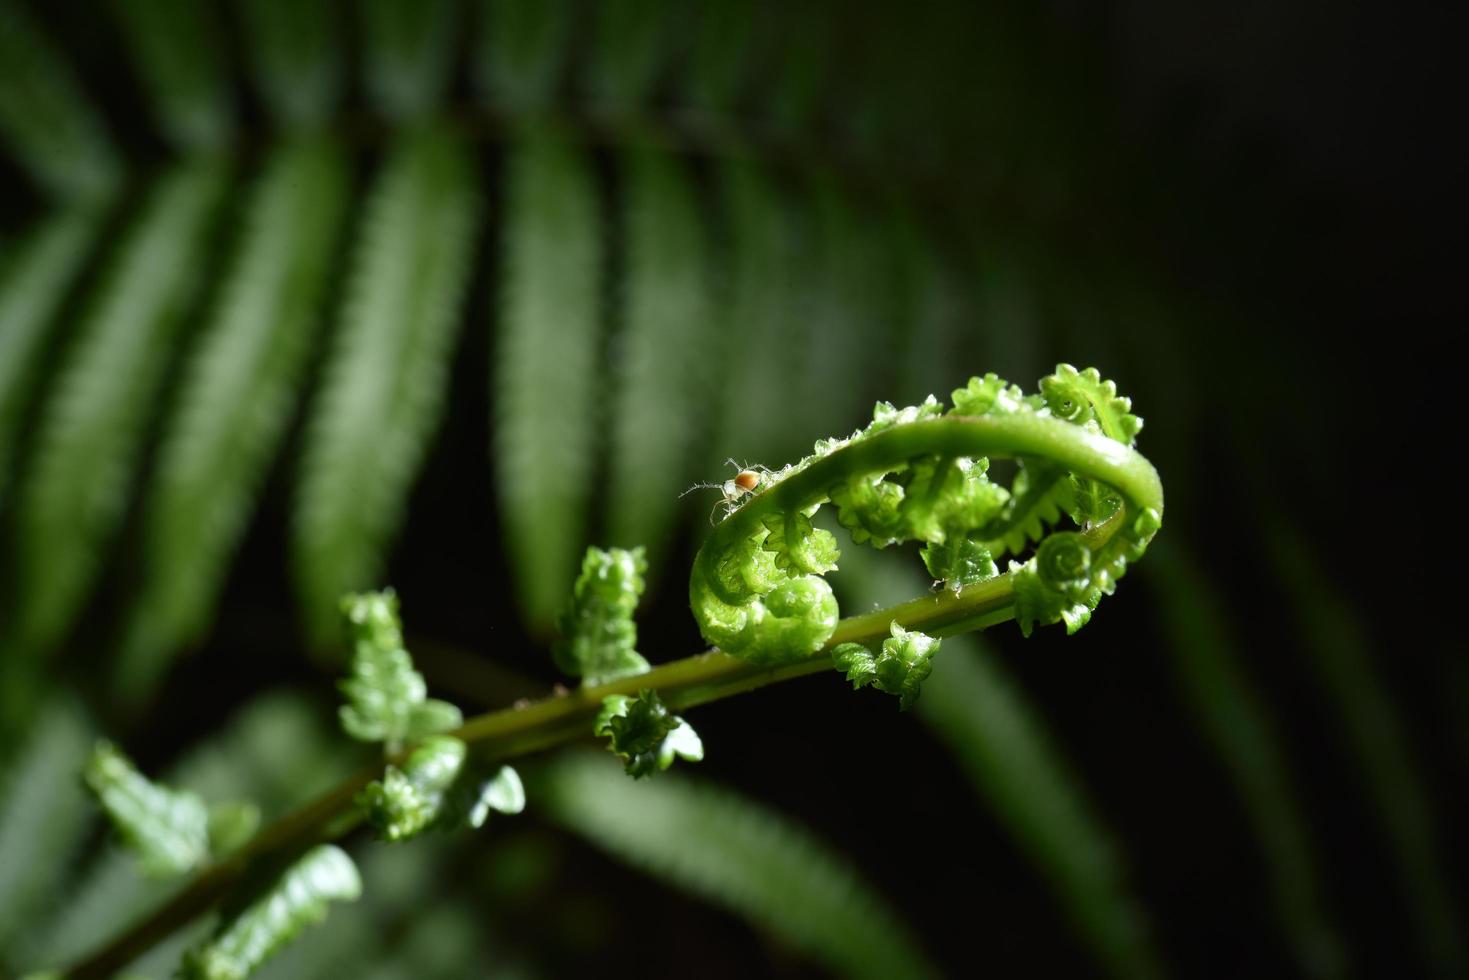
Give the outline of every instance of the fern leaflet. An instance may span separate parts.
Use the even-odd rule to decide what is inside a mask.
[[[337,630],[339,596],[371,583],[401,518],[409,487],[441,413],[446,372],[471,263],[478,199],[472,156],[458,138],[441,128],[429,127],[402,135],[370,194],[322,384],[309,424],[297,500],[293,547],[298,591],[310,637],[319,649],[329,646]]]
[[[708,249],[691,182],[680,161],[661,150],[640,147],[627,155],[627,212],[628,268],[625,284],[625,317],[619,338],[615,390],[612,395],[611,478],[606,494],[609,538],[622,545],[647,544],[650,568],[659,569],[680,493],[688,484],[697,424],[710,408],[707,399],[709,383],[702,353],[714,326],[708,279]]]
[[[228,185],[221,165],[206,160],[182,165],[161,179],[113,259],[101,291],[96,295],[50,398],[18,506],[18,559],[21,589],[13,660],[36,658],[48,651],[57,641],[88,594],[102,555],[122,516],[149,414],[204,269],[198,261],[214,213]]]
[[[601,759],[570,753],[547,766],[533,785],[535,800],[551,819],[631,864],[731,910],[801,948],[840,975],[879,978],[936,976],[936,972],[898,916],[851,868],[851,862],[787,820],[749,800],[707,784],[671,778],[632,783]]]
[[[214,19],[217,8],[187,0],[113,0],[110,4],[132,53],[136,69],[149,92],[159,124],[174,144],[184,150],[218,149],[233,135],[235,111],[218,24]]]
[[[548,130],[527,129],[509,156],[503,247],[505,255],[498,343],[492,370],[494,463],[507,548],[522,613],[533,628],[547,633],[570,589],[583,548],[601,396],[598,383],[599,291],[604,249],[597,230],[600,217],[589,165],[580,152]]]
[[[418,0],[412,4],[397,0],[366,0],[359,8],[367,66],[366,80],[368,92],[374,105],[384,114],[397,119],[422,118],[438,105],[450,78],[459,13],[454,0]]]
[[[99,117],[78,86],[74,75],[19,3],[0,3],[0,133],[35,181],[59,198],[93,197],[114,187],[120,175],[119,160]]]
[[[245,528],[254,499],[296,403],[304,369],[317,327],[348,192],[347,164],[338,148],[325,140],[308,139],[282,145],[272,156],[246,209],[241,236],[210,321],[187,365],[175,413],[166,426],[154,487],[146,503],[143,589],[131,609],[114,688],[127,701],[149,691],[172,654],[183,644],[196,641],[207,624],[228,560]]]
[[[322,123],[338,103],[345,80],[345,61],[340,40],[340,10],[331,3],[301,3],[296,0],[241,0],[235,6],[249,37],[248,53],[253,61],[253,77],[274,118],[287,125],[310,126]]]
[[[12,456],[23,415],[38,382],[37,369],[47,339],[68,292],[74,287],[101,231],[104,209],[88,204],[64,210],[43,221],[16,250],[0,277],[0,506],[4,505]]]

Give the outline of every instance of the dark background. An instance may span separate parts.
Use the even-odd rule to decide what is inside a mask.
[[[1004,87],[974,101],[975,133],[956,132],[937,187],[990,216],[1016,251],[1039,300],[1034,334],[1006,350],[987,337],[966,341],[967,362],[932,380],[938,394],[991,367],[1027,386],[1055,360],[1098,364],[1148,420],[1138,447],[1158,464],[1170,497],[1165,540],[1203,570],[1231,631],[1229,643],[1271,719],[1318,852],[1323,897],[1361,977],[1429,974],[1381,823],[1360,778],[1364,765],[1311,655],[1299,596],[1344,604],[1390,714],[1385,723],[1402,734],[1425,788],[1433,855],[1456,889],[1466,869],[1456,788],[1466,776],[1465,676],[1420,572],[1425,536],[1452,514],[1453,490],[1436,459],[1417,445],[1457,369],[1435,337],[1459,322],[1457,164],[1445,147],[1462,114],[1448,103],[1453,31],[1444,7],[1321,3],[1169,4],[1136,0],[1106,4],[992,5],[959,14],[978,63],[994,57],[998,37],[1022,44],[1008,64],[975,68]],[[830,678],[805,680],[699,709],[692,715],[709,752],[699,771],[798,818],[856,859],[954,975],[1089,975],[1095,967],[1060,919],[1051,895],[930,734],[878,695],[853,695]],[[1266,899],[1266,868],[1244,811],[1179,683],[1158,593],[1138,572],[1075,638],[1050,628],[1025,641],[1008,625],[990,643],[1050,729],[1112,831],[1169,965],[1181,976],[1290,976],[1296,969]],[[477,711],[547,687],[556,679],[540,639],[523,633],[508,589],[488,446],[488,333],[464,330],[455,357],[450,403],[384,576],[403,594],[411,644],[432,684]],[[814,969],[733,917],[665,888],[537,822],[532,814],[489,854],[524,845],[552,854],[542,883],[514,899],[479,896],[496,928],[560,975],[635,963],[647,975],[802,975]],[[254,692],[299,683],[332,700],[327,679],[301,655],[284,567],[293,473],[276,464],[206,645],[176,667],[145,720],[112,719],[144,768],[162,765]],[[167,156],[143,118],[112,41],[83,3],[36,10],[72,54],[134,158]],[[675,561],[640,615],[641,648],[656,662],[700,650]],[[1067,296],[1077,276],[1151,293],[1165,327],[1094,326]],[[90,632],[76,637],[58,672],[108,715],[107,692],[88,688]],[[127,599],[127,562],[115,560],[85,622],[106,624]],[[6,169],[5,227],[20,228],[42,206],[17,171]],[[1307,554],[1318,572],[1304,592],[1283,587],[1274,541]],[[938,81],[947,109],[932,118],[962,130],[969,77]],[[482,323],[497,301],[491,277],[475,276],[465,322]],[[911,402],[926,393],[873,386],[870,395]],[[686,558],[697,544],[697,519],[677,533]],[[498,167],[493,144],[485,155],[488,182]]]

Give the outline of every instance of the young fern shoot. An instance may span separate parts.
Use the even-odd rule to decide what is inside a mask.
[[[604,737],[635,779],[703,756],[703,741],[677,711],[769,684],[837,667],[855,687],[872,686],[913,705],[944,637],[1016,619],[1026,635],[1037,625],[1064,623],[1069,634],[1079,629],[1161,527],[1163,498],[1159,475],[1131,446],[1142,424],[1110,382],[1063,364],[1029,397],[991,373],[954,391],[948,411],[933,398],[903,410],[880,402],[870,424],[845,439],[822,440],[812,455],[776,472],[746,467],[723,488],[730,508],[695,558],[689,593],[695,620],[714,650],[654,667],[637,651],[634,615],[648,566],[642,549],[589,549],[563,617],[553,660],[581,685],[464,722],[456,706],[426,697],[426,685],[405,648],[393,592],[349,596],[341,602],[355,641],[341,721],[349,736],[383,745],[384,759],[296,813],[253,835],[253,811],[244,803],[208,808],[199,797],[150,784],[110,747],[101,748],[87,780],[148,869],[180,874],[203,864],[195,880],[169,903],[74,968],[74,976],[105,976],[221,900],[226,911],[212,939],[185,957],[185,976],[243,978],[303,926],[324,917],[327,902],[354,899],[362,887],[350,858],[329,843],[365,822],[382,841],[403,841],[428,831],[482,826],[490,812],[518,813],[526,803],[520,777],[503,761],[589,736]],[[841,558],[835,538],[811,519],[828,502],[855,544],[879,548],[916,541],[929,573],[950,587],[899,605],[843,619],[825,577]],[[990,457],[1014,458],[1019,468],[1009,487],[990,480]],[[995,561],[1035,543],[1034,554],[1000,572]],[[1056,528],[1064,513],[1077,530]]]

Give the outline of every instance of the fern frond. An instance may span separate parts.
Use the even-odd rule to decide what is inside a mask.
[[[587,79],[593,100],[603,109],[615,112],[626,112],[634,109],[646,99],[664,64],[668,49],[667,44],[670,12],[679,10],[683,5],[666,3],[662,0],[604,0],[594,7],[594,38],[587,66]]]
[[[546,107],[552,100],[566,65],[575,13],[574,0],[544,0],[534,3],[507,2],[503,0],[479,0],[477,7],[475,71],[477,85],[483,98],[519,113]]]
[[[504,530],[520,608],[531,627],[547,633],[570,590],[583,549],[602,393],[599,378],[599,291],[603,262],[600,212],[589,164],[579,150],[547,130],[526,130],[509,154],[502,252],[505,256],[498,343],[492,367],[494,465]]]
[[[247,51],[252,63],[255,84],[273,116],[284,124],[304,127],[322,123],[338,103],[345,80],[345,60],[340,39],[340,8],[334,3],[303,3],[298,0],[238,0],[236,8],[250,41]]]
[[[631,864],[732,911],[802,949],[841,976],[882,978],[935,976],[936,972],[897,913],[852,870],[851,862],[791,822],[745,798],[712,785],[667,777],[648,783],[628,781],[610,761],[569,752],[544,768],[533,788],[537,806],[555,822]]]
[[[709,113],[727,114],[734,108],[750,75],[750,51],[757,8],[741,0],[707,0],[697,8],[694,41],[684,69],[685,83],[681,88],[683,97],[691,104]]]
[[[1444,859],[1431,791],[1410,744],[1406,724],[1376,671],[1360,611],[1338,593],[1310,547],[1293,527],[1278,523],[1266,537],[1282,585],[1293,595],[1299,630],[1327,691],[1341,717],[1340,736],[1349,752],[1362,763],[1358,770],[1392,850],[1403,892],[1413,906],[1419,944],[1435,975],[1447,977],[1463,973],[1469,956],[1461,928],[1462,915]]]
[[[646,542],[651,569],[660,568],[681,493],[690,481],[695,437],[714,406],[710,404],[706,349],[715,328],[710,292],[708,243],[690,177],[678,159],[659,149],[637,148],[627,155],[627,267],[624,285],[625,313],[617,345],[615,388],[611,396],[610,481],[606,490],[608,537],[626,547]]]
[[[1278,918],[1289,937],[1297,961],[1306,975],[1341,976],[1346,972],[1341,939],[1330,920],[1319,884],[1320,876],[1310,824],[1292,787],[1297,783],[1280,748],[1281,741],[1236,654],[1226,613],[1211,600],[1214,591],[1184,554],[1166,546],[1159,549],[1157,562],[1146,562],[1146,581],[1159,598],[1157,603],[1181,693],[1234,784],[1263,855],[1261,862]]]
[[[130,50],[135,68],[148,91],[154,115],[163,131],[177,147],[186,150],[216,149],[231,139],[235,125],[235,106],[215,6],[187,0],[112,0],[110,4]]]
[[[712,361],[722,365],[712,451],[698,462],[713,468],[729,456],[754,461],[767,452],[774,459],[791,457],[805,450],[807,433],[788,423],[789,393],[800,389],[800,358],[769,354],[803,343],[810,325],[805,313],[794,224],[788,205],[761,166],[746,159],[730,159],[721,165],[717,178],[721,204],[729,231],[718,266],[727,271],[716,313],[719,321],[709,337]]]
[[[453,65],[459,17],[458,4],[452,0],[418,0],[409,4],[396,0],[365,0],[359,8],[366,64],[366,83],[370,99],[380,112],[395,119],[410,119],[423,116],[438,104],[448,84]]]
[[[309,424],[297,497],[293,546],[297,589],[311,637],[318,647],[328,647],[337,633],[339,596],[371,584],[400,521],[409,489],[442,411],[447,368],[470,269],[479,204],[473,156],[461,141],[443,128],[432,127],[403,134],[370,192],[322,384]]]
[[[55,900],[72,871],[72,864],[92,822],[92,805],[75,776],[76,763],[90,750],[94,736],[90,722],[77,705],[58,699],[41,712],[26,741],[15,750],[14,761],[0,789],[0,950],[11,949],[18,933]],[[0,963],[18,970],[22,964],[0,953]]]
[[[0,3],[0,133],[33,179],[59,198],[93,197],[114,187],[122,171],[114,149],[97,113],[79,87],[67,64],[18,2]]]
[[[141,870],[149,876],[162,877],[184,874],[208,860],[210,855],[209,810],[201,797],[189,790],[176,790],[148,779],[137,770],[126,756],[109,743],[101,741],[94,750],[84,772],[84,780],[109,817],[122,840],[138,857]]]
[[[64,300],[77,281],[101,231],[106,210],[93,204],[66,209],[44,220],[14,250],[0,276],[0,508],[5,501],[11,462],[24,412],[39,381],[36,370],[48,336]]]
[[[12,667],[24,658],[29,667],[56,643],[88,593],[105,547],[117,528],[140,453],[146,422],[205,266],[200,260],[212,219],[228,185],[225,168],[214,161],[183,164],[160,179],[114,257],[48,401],[26,481],[18,501],[17,553],[20,589]]]
[[[362,880],[350,856],[332,844],[321,844],[306,852],[248,904],[227,913],[224,921],[206,945],[185,955],[181,972],[185,980],[242,980],[307,926],[318,924],[326,918],[329,903],[357,901],[362,891]]]
[[[972,636],[947,639],[945,655],[935,661],[935,676],[925,687],[927,695],[918,705],[918,715],[949,747],[955,759],[1041,872],[1045,874],[1073,924],[1107,971],[1117,977],[1135,978],[1164,975],[1139,905],[1128,884],[1126,871],[1099,814],[1095,813],[1071,769],[1053,747],[1042,723],[1000,670],[994,653]]]
[[[760,18],[757,27],[761,48],[775,51],[774,64],[770,70],[771,88],[765,97],[771,122],[779,129],[791,133],[798,133],[808,128],[820,113],[829,88],[832,84],[834,35],[818,4],[791,4]]]
[[[297,807],[322,790],[350,763],[339,737],[328,729],[318,705],[292,693],[271,693],[251,701],[217,733],[196,744],[180,762],[163,773],[167,783],[189,787],[207,799],[254,799],[269,816]],[[133,858],[119,848],[106,848],[67,889],[66,898],[52,913],[16,936],[12,960],[27,968],[69,962],[136,918],[137,909],[158,906],[178,883],[138,876]],[[175,943],[164,943],[133,967],[141,971],[170,969],[184,946],[199,936],[186,930]],[[75,763],[85,752],[70,759],[65,782],[76,787]]]
[[[303,371],[321,318],[349,188],[346,159],[338,147],[325,140],[309,139],[285,144],[274,152],[245,210],[241,236],[210,321],[189,359],[175,413],[166,426],[153,489],[146,502],[143,590],[131,607],[113,689],[127,701],[149,691],[179,646],[196,641],[206,626],[230,558],[246,525],[258,490],[297,402]]]
[[[886,330],[895,284],[880,248],[880,236],[870,214],[857,207],[852,195],[832,173],[818,172],[811,176],[810,194],[814,201],[813,244],[817,258],[811,295],[814,322],[804,354],[805,416],[798,425],[805,432],[846,432],[863,417],[875,386],[890,381],[872,368],[894,362]]]

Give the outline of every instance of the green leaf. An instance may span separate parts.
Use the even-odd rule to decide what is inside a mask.
[[[24,415],[41,380],[38,375],[48,342],[53,344],[64,326],[56,319],[68,294],[74,289],[101,232],[106,209],[95,203],[61,210],[43,219],[15,248],[0,276],[0,507],[4,504],[12,460]],[[0,14],[2,21],[10,7]]]
[[[906,711],[918,700],[924,681],[932,672],[932,656],[939,651],[941,640],[918,631],[904,630],[895,620],[890,627],[891,636],[883,641],[880,653],[875,658],[865,646],[855,643],[843,643],[833,649],[833,663],[857,689],[870,685],[881,691],[900,697],[900,710]]]
[[[814,528],[809,517],[799,512],[770,514],[763,522],[768,533],[763,540],[762,549],[774,553],[776,567],[791,574],[821,574],[836,569],[840,555],[834,534],[826,530]]]
[[[321,306],[331,275],[349,188],[346,158],[333,142],[306,138],[283,144],[273,152],[245,210],[242,233],[210,320],[184,369],[177,406],[165,425],[154,483],[143,507],[144,543],[141,594],[131,606],[114,688],[122,699],[136,701],[148,692],[176,650],[201,638],[271,461],[281,443],[298,400],[306,365],[324,314]]]
[[[1101,378],[1095,367],[1079,371],[1071,364],[1058,364],[1054,373],[1041,379],[1040,388],[1048,407],[1055,416],[1096,429],[1106,436],[1129,446],[1133,445],[1143,424],[1142,420],[1131,412],[1131,400],[1118,395],[1115,383]]]
[[[253,837],[261,822],[260,809],[251,802],[224,802],[209,807],[207,826],[210,853],[216,857],[226,855],[244,846]]]
[[[648,564],[642,548],[605,550],[591,547],[587,551],[568,606],[558,622],[561,635],[551,652],[558,668],[568,675],[582,678],[583,685],[592,686],[647,672],[650,664],[635,650],[637,631],[633,616],[645,586],[644,577]]]
[[[628,113],[645,98],[663,64],[666,53],[667,20],[678,7],[655,0],[604,0],[595,6],[593,16],[594,40],[590,50],[587,78],[593,98],[605,108]]]
[[[876,659],[868,648],[861,644],[853,642],[838,644],[832,651],[833,664],[852,684],[854,690],[873,684],[877,681]]]
[[[433,736],[420,743],[400,766],[388,765],[383,779],[370,783],[355,799],[370,825],[381,840],[400,841],[412,838],[429,829],[451,830],[482,827],[491,811],[514,815],[524,810],[525,794],[518,774],[510,766],[500,766],[487,777],[468,756],[467,746],[461,740],[446,736]]]
[[[334,3],[303,3],[298,0],[240,0],[234,5],[249,40],[247,51],[251,58],[255,84],[275,120],[290,126],[311,126],[323,123],[339,103],[346,76],[339,9]]]
[[[458,727],[463,722],[459,709],[448,702],[426,698],[426,685],[403,646],[396,594],[390,591],[349,595],[340,603],[354,636],[351,677],[337,685],[350,701],[339,712],[344,731],[362,741],[381,741],[393,747]]]
[[[350,857],[335,845],[323,844],[315,847],[294,862],[279,878],[241,907],[229,910],[212,938],[203,946],[186,954],[181,969],[185,980],[242,980],[306,927],[322,922],[327,916],[329,902],[357,901],[362,889],[360,876]]]
[[[803,286],[793,209],[759,161],[734,157],[719,161],[715,173],[717,197],[725,234],[715,238],[715,327],[705,339],[711,363],[717,368],[710,387],[714,433],[706,450],[697,456],[701,479],[708,480],[732,453],[743,459],[754,453],[794,454],[807,448],[809,436],[790,424],[787,412],[790,393],[800,389],[802,364],[798,357],[771,356],[771,352],[800,347],[811,330],[809,318],[802,315]]]
[[[444,128],[426,128],[399,135],[369,196],[321,386],[308,420],[296,504],[293,552],[297,589],[312,640],[318,649],[328,647],[336,632],[337,600],[345,593],[368,586],[377,577],[386,550],[401,521],[407,494],[441,415],[452,348],[470,270],[479,199],[473,158],[463,142]]]
[[[1108,829],[1064,756],[1053,743],[1043,721],[1003,669],[998,652],[983,646],[976,638],[966,636],[947,639],[948,650],[917,711],[919,719],[933,729],[1006,830],[1049,883],[1071,923],[1109,974],[1121,978],[1159,977],[1164,973],[1137,899],[1128,882],[1125,866]]]
[[[631,783],[598,757],[568,752],[545,767],[532,786],[540,809],[556,823],[588,839],[616,857],[741,916],[805,952],[839,976],[881,978],[918,978],[938,975],[905,924],[874,888],[857,875],[851,857],[836,852],[792,821],[728,790],[672,776],[646,783]]]
[[[166,369],[186,327],[195,288],[209,267],[202,259],[213,215],[227,188],[226,173],[217,163],[207,161],[182,164],[159,179],[112,257],[101,288],[89,306],[48,399],[17,506],[16,562],[21,586],[12,653],[30,663],[58,643],[88,593],[123,514],[144,443],[149,415],[162,387]]]
[[[77,704],[60,697],[46,704],[18,746],[0,781],[0,951],[0,962],[18,972],[22,960],[9,958],[29,937],[21,937],[36,914],[48,912],[68,882],[86,839],[94,810],[87,794],[75,777],[75,763],[93,747],[92,724]]]
[[[124,842],[137,856],[140,869],[147,875],[161,877],[185,874],[209,860],[209,810],[197,794],[187,791],[176,791],[150,781],[135,769],[129,760],[111,744],[104,741],[97,744],[84,772],[85,783],[96,796]]]
[[[505,2],[501,0],[479,0],[477,6],[476,59],[474,64],[479,89],[486,99],[522,113],[546,107],[553,99],[569,53],[576,10],[572,0],[544,0],[534,3]]]
[[[1022,409],[1024,397],[1019,387],[1008,383],[993,373],[988,373],[982,377],[971,377],[965,387],[954,390],[951,395],[954,414],[974,416],[1011,414]]]
[[[988,548],[972,538],[950,534],[944,543],[927,543],[920,553],[925,566],[932,577],[954,590],[991,578],[998,574],[998,569]]]
[[[686,83],[681,87],[683,96],[700,109],[712,113],[727,113],[734,109],[749,78],[751,43],[757,9],[742,0],[707,0],[697,7],[694,40],[685,65]]]
[[[656,691],[644,690],[635,698],[615,694],[605,698],[594,724],[594,734],[608,737],[610,750],[624,761],[626,773],[636,779],[670,768],[676,757],[699,762],[703,757],[702,742],[692,727],[680,717],[669,712]]]
[[[115,186],[121,174],[120,162],[97,113],[80,89],[73,73],[21,4],[11,2],[0,4],[0,134],[14,155],[35,181],[55,197],[67,199],[100,197]]]
[[[625,305],[611,392],[610,477],[605,491],[608,537],[619,545],[647,544],[652,569],[662,568],[665,542],[671,541],[671,528],[680,507],[680,494],[690,483],[696,442],[713,407],[708,399],[710,375],[703,347],[715,328],[710,288],[709,245],[691,176],[681,159],[660,148],[636,145],[624,155],[626,182],[626,271],[623,285]]]
[[[411,4],[397,0],[366,0],[359,7],[365,53],[367,89],[372,102],[381,113],[400,120],[422,117],[440,103],[450,80],[459,16],[455,0],[417,0]]]
[[[1281,748],[1279,728],[1257,691],[1257,682],[1246,673],[1240,640],[1233,635],[1228,615],[1215,598],[1219,590],[1184,552],[1164,546],[1146,565],[1146,582],[1156,597],[1163,637],[1180,694],[1201,734],[1208,740],[1242,804],[1243,816],[1260,849],[1259,872],[1303,974],[1340,975],[1345,964],[1342,937],[1332,920],[1323,884],[1320,855],[1299,790],[1300,777]]]
[[[187,0],[113,0],[110,4],[131,54],[135,69],[148,90],[154,114],[166,135],[178,148],[189,151],[219,149],[233,136],[235,111],[218,24],[214,19],[216,7]]]
[[[379,838],[388,841],[402,841],[417,835],[432,825],[439,817],[449,791],[459,776],[467,755],[467,747],[462,740],[446,736],[433,736],[426,739],[412,751],[401,767],[389,765],[382,780],[373,781],[358,794],[356,801]]]
[[[599,385],[599,285],[604,257],[598,205],[589,162],[581,151],[546,129],[530,129],[511,148],[507,163],[503,277],[498,349],[492,367],[494,468],[514,586],[524,618],[538,632],[549,631],[570,590],[585,541],[587,513],[593,494],[593,477],[602,401]]]

